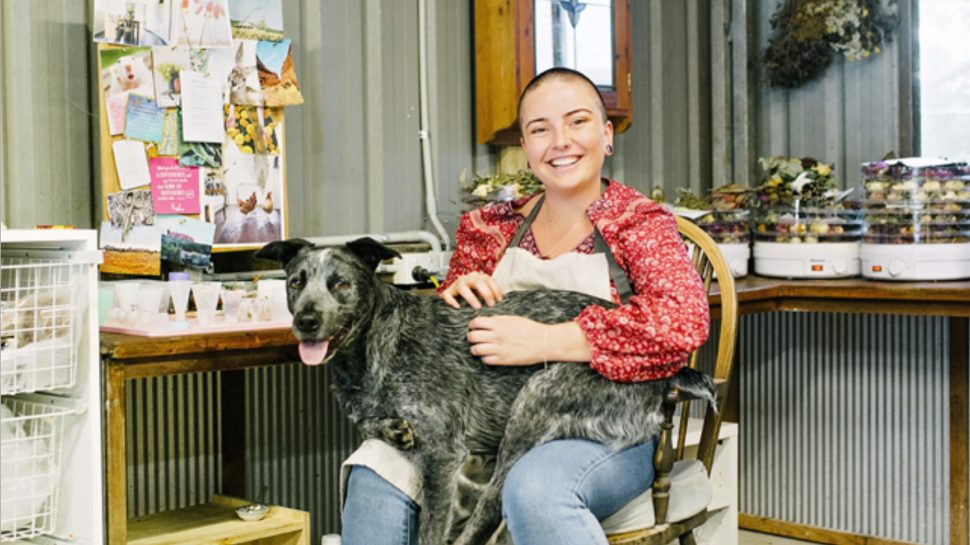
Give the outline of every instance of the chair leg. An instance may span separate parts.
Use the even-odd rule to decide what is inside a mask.
[[[692,530],[684,534],[679,537],[679,545],[696,545],[696,543],[693,532]]]

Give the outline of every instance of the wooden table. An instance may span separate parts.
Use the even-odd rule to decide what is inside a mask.
[[[970,400],[967,395],[970,354],[967,331],[970,324],[970,282],[950,282],[890,283],[859,279],[798,281],[749,277],[737,281],[741,314],[777,311],[795,311],[892,314],[947,317],[949,321],[950,423],[950,545],[970,545],[968,470],[970,447],[967,430],[970,423]],[[101,352],[106,380],[106,423],[108,540],[110,544],[126,544],[127,498],[125,443],[125,380],[208,371],[236,371],[248,368],[297,361],[296,342],[289,330],[266,331],[157,339],[106,333],[101,334]],[[224,405],[222,413],[224,493],[243,496],[244,466],[242,442],[244,435],[244,398],[242,373],[225,373],[222,380]],[[740,527],[754,530],[813,539],[828,543],[863,543],[851,535],[815,529],[784,522],[741,515]],[[738,399],[736,390],[730,398]]]
[[[125,432],[127,380],[187,373],[219,371],[238,371],[254,367],[299,361],[296,340],[289,329],[160,338],[139,337],[114,333],[100,333],[100,349],[105,379],[105,395],[106,509],[108,520],[108,543],[114,545],[127,543],[127,481]],[[240,372],[229,372],[222,375],[223,493],[242,497],[244,493],[244,375]]]
[[[948,317],[949,326],[949,375],[950,501],[950,545],[970,545],[970,491],[968,487],[970,455],[970,442],[967,431],[970,424],[970,400],[968,396],[968,372],[970,368],[970,349],[968,345],[968,328],[970,321],[970,282],[882,282],[859,279],[833,280],[785,280],[750,276],[736,281],[740,314],[776,311],[795,311],[936,316]],[[740,528],[827,543],[863,543],[858,536],[742,514],[739,521]],[[733,390],[728,399],[739,400],[738,381],[732,381]],[[896,543],[886,540],[864,541],[886,545]]]

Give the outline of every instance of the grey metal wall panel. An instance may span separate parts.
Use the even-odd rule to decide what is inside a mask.
[[[126,399],[126,424],[128,499],[128,517],[137,516],[204,503],[220,490],[222,477],[220,413],[220,381],[218,373],[204,373],[127,381],[128,395]]]
[[[267,501],[308,511],[311,515],[311,537],[339,531],[339,465],[356,447],[359,442],[354,429],[338,408],[331,390],[330,373],[326,368],[310,367],[297,363],[292,365],[268,367],[247,372],[247,411],[249,415],[246,435],[247,495],[254,498],[265,485],[269,487]]]
[[[739,354],[741,426],[740,512],[804,524],[910,542],[944,544],[948,539],[948,408],[947,325],[945,319],[892,316],[792,313],[772,313],[741,318]]]
[[[819,78],[792,90],[771,89],[761,82],[751,89],[757,112],[755,156],[783,155],[804,157],[808,155],[836,165],[835,174],[844,188],[859,185],[859,167],[862,162],[881,159],[888,151],[900,152],[907,147],[902,144],[900,135],[899,86],[899,65],[908,49],[900,47],[898,39],[882,46],[883,52],[865,61],[847,62],[838,56]],[[758,48],[751,52],[756,58],[762,54],[772,33],[769,20],[779,4],[775,1],[759,0],[752,23]],[[762,174],[755,168],[755,177]]]
[[[98,78],[90,76],[88,63],[89,37],[86,24],[87,5],[75,0],[52,0],[44,3],[27,0],[4,0],[0,5],[0,55],[2,62],[0,103],[3,137],[0,141],[0,191],[3,201],[0,218],[8,227],[31,228],[39,224],[71,224],[91,228],[94,208],[92,177],[92,128],[97,126],[88,106],[92,92],[96,93]],[[90,86],[78,82],[93,82]]]

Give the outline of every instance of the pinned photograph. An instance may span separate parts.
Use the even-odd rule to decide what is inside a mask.
[[[238,39],[280,41],[283,37],[283,17],[281,0],[229,0],[229,9],[233,38]]]
[[[260,41],[257,46],[257,59],[259,71],[259,83],[266,106],[282,106],[303,104],[304,100],[300,91],[292,57],[292,47],[291,40],[286,39],[278,42]]]
[[[215,226],[217,214],[221,214],[224,223],[227,214],[228,200],[228,191],[221,168],[201,168],[200,171],[202,181],[201,216],[204,221],[212,224]]]
[[[156,225],[144,225],[133,227],[124,237],[122,229],[113,227],[109,221],[103,221],[100,230],[100,246],[103,250],[103,261],[99,268],[102,273],[110,273],[149,276],[159,276],[161,268],[161,229]]]
[[[226,130],[227,137],[236,144],[243,153],[251,154],[255,153],[275,155],[279,155],[279,140],[281,109],[229,104],[225,106]]]
[[[153,55],[155,90],[159,105],[166,107],[175,107],[181,104],[182,83],[179,77],[181,71],[190,71],[208,75],[213,75],[221,81],[226,81],[224,94],[228,95],[228,77],[233,67],[233,56],[231,48],[226,47],[197,49],[186,46],[163,46],[153,48]]]
[[[180,165],[188,167],[196,166],[201,167],[218,168],[222,166],[222,157],[223,153],[221,144],[217,144],[198,142],[183,142],[180,143],[178,152]]]
[[[180,23],[178,30],[178,44],[194,47],[229,46],[232,40],[232,35],[227,0],[181,0]]]
[[[177,156],[179,152],[179,148],[181,144],[181,125],[179,113],[177,109],[171,108],[166,110],[163,125],[162,138],[157,148],[158,154],[164,156]]]
[[[199,220],[179,215],[158,216],[158,224],[161,230],[161,259],[199,269],[204,269],[210,264],[214,231],[214,226]]]
[[[177,24],[180,18],[176,0],[95,0],[93,26],[93,41],[129,45],[152,46],[170,44]]]
[[[229,76],[229,102],[233,104],[250,105],[263,105],[264,101],[260,86],[259,69],[257,65],[257,41],[249,40],[236,40],[233,47],[235,52],[234,57],[234,65]]]
[[[155,213],[152,200],[152,194],[150,190],[134,190],[107,194],[107,207],[111,226],[121,230],[123,242],[128,236],[134,227],[146,225],[155,225]]]
[[[224,149],[225,157],[221,180],[225,187],[224,207],[212,214],[216,228],[215,245],[250,245],[283,239],[282,226],[283,203],[281,155],[249,154],[242,152],[236,143],[227,139]]]
[[[106,49],[100,52],[102,87],[107,97],[131,93],[154,99],[155,95],[152,70],[152,62],[151,47],[135,47],[133,48]]]

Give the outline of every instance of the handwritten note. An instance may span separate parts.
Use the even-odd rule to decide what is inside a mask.
[[[142,142],[134,140],[117,140],[112,145],[114,159],[121,189],[129,189],[150,184],[150,178],[145,146]]]
[[[152,199],[155,211],[160,214],[185,214],[198,213],[200,209],[200,176],[198,167],[183,167],[179,165],[177,158],[159,157],[150,160],[150,167]]]
[[[185,142],[199,142],[222,143],[224,139],[223,116],[223,82],[217,78],[190,71],[182,71],[179,76],[182,83],[182,137]]]
[[[153,142],[160,142],[162,138],[165,109],[158,107],[154,99],[150,99],[139,95],[131,94],[128,98],[128,106],[125,124],[125,138]]]

